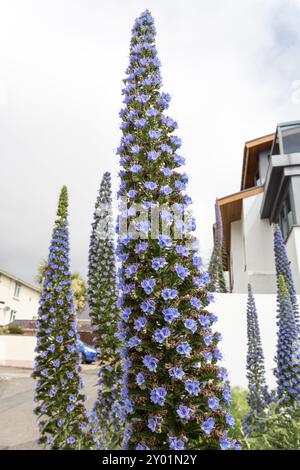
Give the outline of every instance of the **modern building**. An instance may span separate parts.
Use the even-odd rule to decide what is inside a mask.
[[[278,124],[275,133],[246,142],[244,150],[241,184],[239,192],[216,200],[220,207],[222,217],[229,288],[232,293],[247,293],[247,283],[251,282],[254,293],[275,293],[276,290],[272,224],[276,222],[280,225],[285,241],[297,292],[300,293],[300,121]]]
[[[0,269],[0,326],[6,325],[16,320],[33,320],[37,318],[39,297],[40,297],[40,289],[35,286],[12,275]]]

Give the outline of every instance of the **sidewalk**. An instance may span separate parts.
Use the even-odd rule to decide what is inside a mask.
[[[0,367],[0,450],[27,449],[38,449],[36,442],[38,435],[36,424],[36,417],[33,412],[34,381],[31,377],[32,370],[28,369],[5,367]],[[83,378],[85,385],[85,392],[88,397],[88,407],[91,406],[96,396],[97,369],[97,365],[83,365]]]

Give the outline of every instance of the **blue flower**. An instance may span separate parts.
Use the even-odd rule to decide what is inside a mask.
[[[179,166],[182,165],[186,164],[185,163],[185,159],[183,157],[176,154],[174,154],[173,158],[175,163]]]
[[[185,327],[190,330],[194,333],[196,332],[197,328],[197,322],[193,319],[186,319],[184,322]]]
[[[185,420],[189,420],[191,417],[193,413],[193,410],[190,408],[184,405],[180,405],[176,412],[180,418],[181,419]]]
[[[189,269],[181,265],[177,264],[176,263],[175,268],[176,272],[179,278],[180,277],[183,281],[190,273]]]
[[[161,170],[164,175],[164,176],[168,177],[172,176],[173,172],[172,169],[165,167],[166,168],[162,168],[162,170]]]
[[[133,265],[129,265],[126,269],[125,272],[125,276],[128,278],[132,276],[133,274],[137,273],[138,268],[137,264],[131,264]]]
[[[146,115],[149,117],[153,117],[157,116],[158,112],[156,109],[152,108],[151,108],[146,111]]]
[[[222,360],[223,356],[220,350],[218,349],[217,348],[214,352],[214,355],[215,359],[219,361]]]
[[[215,426],[215,420],[212,418],[208,418],[207,420],[202,423],[201,428],[204,432],[206,435],[210,435]]]
[[[178,291],[175,289],[171,289],[167,288],[162,290],[161,294],[165,301],[166,300],[171,300],[176,298],[178,294]]]
[[[226,369],[224,368],[220,368],[219,372],[218,373],[218,377],[222,380],[226,380],[228,378],[228,374]]]
[[[178,380],[182,380],[182,379],[185,374],[184,370],[180,367],[176,367],[169,369],[169,375],[174,378]]]
[[[181,181],[180,180],[176,180],[174,184],[176,189],[178,189],[180,191],[184,191],[186,188],[185,184]]]
[[[172,189],[169,185],[164,185],[166,186],[162,186],[160,189],[160,193],[164,195],[168,195],[172,193],[173,190]]]
[[[179,245],[177,246],[176,247],[176,251],[179,255],[183,257],[187,257],[189,255],[189,251],[185,246]]]
[[[207,335],[203,337],[204,342],[206,346],[210,346],[211,345],[213,340],[213,336],[211,335]]]
[[[131,309],[129,307],[125,307],[120,313],[120,317],[126,322],[127,322],[131,314]]]
[[[198,380],[190,380],[190,379],[185,382],[185,389],[189,394],[194,396],[198,396],[200,392],[200,384]]]
[[[147,301],[143,301],[141,305],[141,309],[146,313],[153,314],[155,311],[156,304],[154,300],[145,300]]]
[[[172,240],[170,236],[166,235],[159,235],[158,240],[159,246],[162,248],[168,248],[172,246]]]
[[[150,97],[150,96],[143,94],[142,94],[138,96],[137,95],[136,100],[140,103],[145,104],[149,101]]]
[[[75,442],[75,438],[73,437],[68,437],[66,440],[67,444],[74,444]]]
[[[139,154],[141,149],[140,148],[138,145],[133,145],[131,148],[131,150],[132,154],[136,155]],[[138,172],[137,170],[136,172]]]
[[[177,450],[183,450],[185,449],[185,445],[183,440],[182,439],[178,439],[174,437],[170,437],[169,440],[170,445],[170,449]]]
[[[153,258],[152,265],[151,263],[153,269],[156,271],[157,271],[166,265],[167,263],[165,259],[166,258],[155,258],[154,260]]]
[[[200,300],[196,297],[192,297],[190,300],[190,303],[192,307],[198,310],[200,310],[202,308],[202,304]]]
[[[147,120],[143,118],[136,120],[135,123],[134,123],[137,128],[142,128],[146,126],[147,124]]]
[[[144,384],[145,380],[145,379],[144,375],[140,372],[139,372],[136,377],[136,382],[138,386],[140,386]]]
[[[144,185],[146,189],[151,190],[155,190],[157,188],[157,184],[156,183],[152,181],[147,181],[149,182],[145,182]]]
[[[146,326],[147,320],[145,317],[141,317],[137,319],[136,319],[134,323],[134,329],[139,332],[142,329]]]
[[[146,279],[141,282],[141,286],[148,295],[152,293],[154,288],[156,284],[156,280],[154,279],[148,278],[150,279]]]
[[[167,391],[165,387],[159,387],[157,388],[152,390],[150,395],[151,401],[155,404],[159,404],[157,405],[162,406],[164,405],[167,393]]]
[[[136,245],[134,250],[137,254],[142,252],[146,250],[148,247],[148,243],[146,242],[141,242]]]
[[[131,166],[130,171],[133,173],[138,173],[142,170],[142,166],[138,164],[135,164]]]
[[[202,259],[200,257],[196,256],[194,256],[192,261],[194,266],[198,268],[202,267],[203,263]]]
[[[176,351],[180,354],[186,357],[190,357],[190,354],[192,350],[191,346],[186,342],[182,342],[184,343],[180,343],[176,348]]]
[[[235,420],[233,416],[229,413],[226,416],[226,422],[229,426],[233,427],[235,424]]]
[[[136,337],[138,336],[134,336],[130,338],[128,342],[128,347],[130,348],[134,348],[138,346],[141,342],[140,338]]]
[[[164,309],[162,312],[164,316],[164,318],[167,323],[171,323],[175,320],[180,317],[180,315],[179,311],[175,308],[166,308],[168,309]]]
[[[157,130],[149,130],[148,134],[151,139],[159,139],[161,135],[161,132]]]
[[[145,355],[143,359],[143,364],[147,367],[149,371],[154,371],[157,369],[158,359],[150,355]]]
[[[136,190],[129,190],[127,193],[128,198],[134,198],[136,196],[137,192]]]
[[[201,326],[206,328],[210,326],[211,322],[209,317],[205,315],[200,315],[199,318],[199,322],[201,325]]]
[[[169,145],[165,144],[163,144],[161,145],[161,149],[164,153],[165,152],[169,154],[172,154],[173,150],[172,149]]]
[[[171,136],[170,139],[172,144],[176,146],[176,148],[179,148],[181,146],[181,142],[182,143],[180,138],[176,136]]]
[[[150,418],[148,420],[148,428],[151,429],[152,432],[157,432],[160,426],[162,421],[162,417],[158,416],[154,416],[156,417]]]
[[[215,397],[212,397],[208,399],[208,404],[209,408],[213,410],[214,411],[218,410],[220,408],[220,404],[219,399]]]
[[[163,329],[157,330],[154,333],[154,335],[155,341],[161,344],[170,336],[171,332],[169,328],[165,327],[161,328]]]
[[[148,152],[147,155],[147,156],[150,161],[154,161],[159,157],[159,153],[156,151],[152,150]]]
[[[229,438],[223,438],[225,439],[220,439],[220,446],[221,450],[229,450],[231,447],[231,442]]]

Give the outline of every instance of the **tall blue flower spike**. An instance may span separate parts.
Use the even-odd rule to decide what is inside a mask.
[[[120,342],[118,335],[118,318],[116,280],[116,265],[114,241],[114,233],[112,215],[111,175],[107,171],[103,177],[96,202],[91,235],[89,253],[88,286],[88,298],[89,310],[93,328],[93,333],[99,361],[99,375],[97,399],[93,407],[90,419],[94,441],[98,449],[110,449],[121,444],[123,437],[123,428],[122,424],[123,418],[120,402],[121,374],[121,360],[119,352]]]
[[[122,354],[126,386],[123,390],[124,403],[127,419],[125,448],[142,450],[149,449],[238,449],[239,445],[229,437],[228,430],[233,420],[227,409],[231,402],[230,391],[224,384],[226,373],[218,364],[221,356],[218,346],[220,335],[211,330],[217,317],[206,309],[213,297],[207,290],[209,278],[203,269],[202,260],[197,254],[196,240],[193,234],[195,222],[188,210],[191,200],[185,193],[188,180],[187,174],[177,170],[184,164],[184,159],[178,152],[182,140],[172,133],[177,127],[177,123],[165,113],[170,101],[170,95],[160,91],[161,83],[160,66],[155,45],[155,30],[153,18],[146,10],[134,23],[130,51],[130,61],[123,91],[125,107],[119,112],[122,119],[121,127],[123,135],[117,152],[120,158],[120,213],[118,229],[118,255],[121,266],[119,273],[120,334],[124,343]],[[154,234],[148,215],[152,211],[159,214],[161,223],[167,230]],[[124,226],[129,227],[128,233],[124,230]]]
[[[266,383],[265,372],[264,359],[257,313],[255,302],[250,283],[248,285],[247,316],[247,336],[248,340],[247,344],[248,348],[247,355],[247,364],[246,364],[248,384],[248,394],[247,399],[250,411],[245,417],[243,425],[245,433],[250,435],[252,431],[264,431],[260,428],[263,421],[262,418],[271,400]]]
[[[299,406],[300,402],[300,349],[299,332],[295,318],[295,314],[288,287],[284,276],[280,274],[278,282],[279,286],[277,304],[278,302],[278,319],[277,350],[275,375],[277,379],[277,389],[278,397],[282,403],[292,407],[295,405]]]
[[[285,245],[280,227],[277,224],[274,228],[274,246],[275,264],[276,270],[277,288],[279,291],[279,279],[280,275],[283,275],[289,292],[294,313],[296,322],[299,329],[299,310],[296,292],[291,270],[290,262],[288,258]]]
[[[71,281],[69,255],[68,210],[68,189],[64,186],[61,191],[58,206],[57,214],[52,235],[45,279],[43,284],[38,315],[38,326],[35,368],[33,376],[36,380],[36,388],[35,399],[36,405],[35,412],[38,418],[40,436],[39,443],[53,449],[81,449],[85,446],[89,447],[88,424],[88,419],[84,404],[85,398],[81,391],[83,386],[80,376],[80,361],[78,349],[76,343],[79,338],[77,331],[76,319],[71,288]]]

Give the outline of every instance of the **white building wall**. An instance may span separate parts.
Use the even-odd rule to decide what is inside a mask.
[[[286,245],[287,255],[291,263],[291,268],[296,290],[299,295],[300,292],[300,263],[299,265],[300,259],[300,226],[294,226],[287,240]]]
[[[231,257],[230,261],[231,267],[231,280],[232,292],[245,292],[245,286],[247,286],[248,280],[248,276],[245,270],[245,258],[244,254],[243,233],[243,228],[242,219],[231,223]]]
[[[210,304],[210,310],[218,315],[218,321],[216,324],[216,330],[222,334],[222,340],[220,344],[220,348],[223,354],[223,364],[228,371],[230,380],[232,386],[239,386],[247,388],[246,367],[247,343],[247,321],[246,316],[247,294],[219,294],[214,294],[215,298],[215,303]],[[276,294],[255,294],[255,298],[261,334],[262,343],[265,359],[267,384],[273,389],[276,385],[276,381],[273,372],[275,365],[274,358],[276,351],[277,336],[276,313]],[[300,296],[298,296],[298,303],[300,299]]]
[[[15,297],[15,280],[3,273],[0,273],[0,302],[5,302],[0,304],[0,325],[5,325],[11,322],[11,311],[15,312],[15,319],[21,319],[30,320],[37,317],[39,296],[40,296],[39,292],[21,283],[19,297]]]
[[[233,290],[234,293],[247,293],[247,283],[250,282],[254,293],[276,293],[276,288],[275,267],[273,249],[273,232],[272,227],[267,219],[260,219],[260,211],[263,193],[243,199],[242,213],[241,220],[231,224],[231,257],[233,261],[233,277],[234,281]]]

